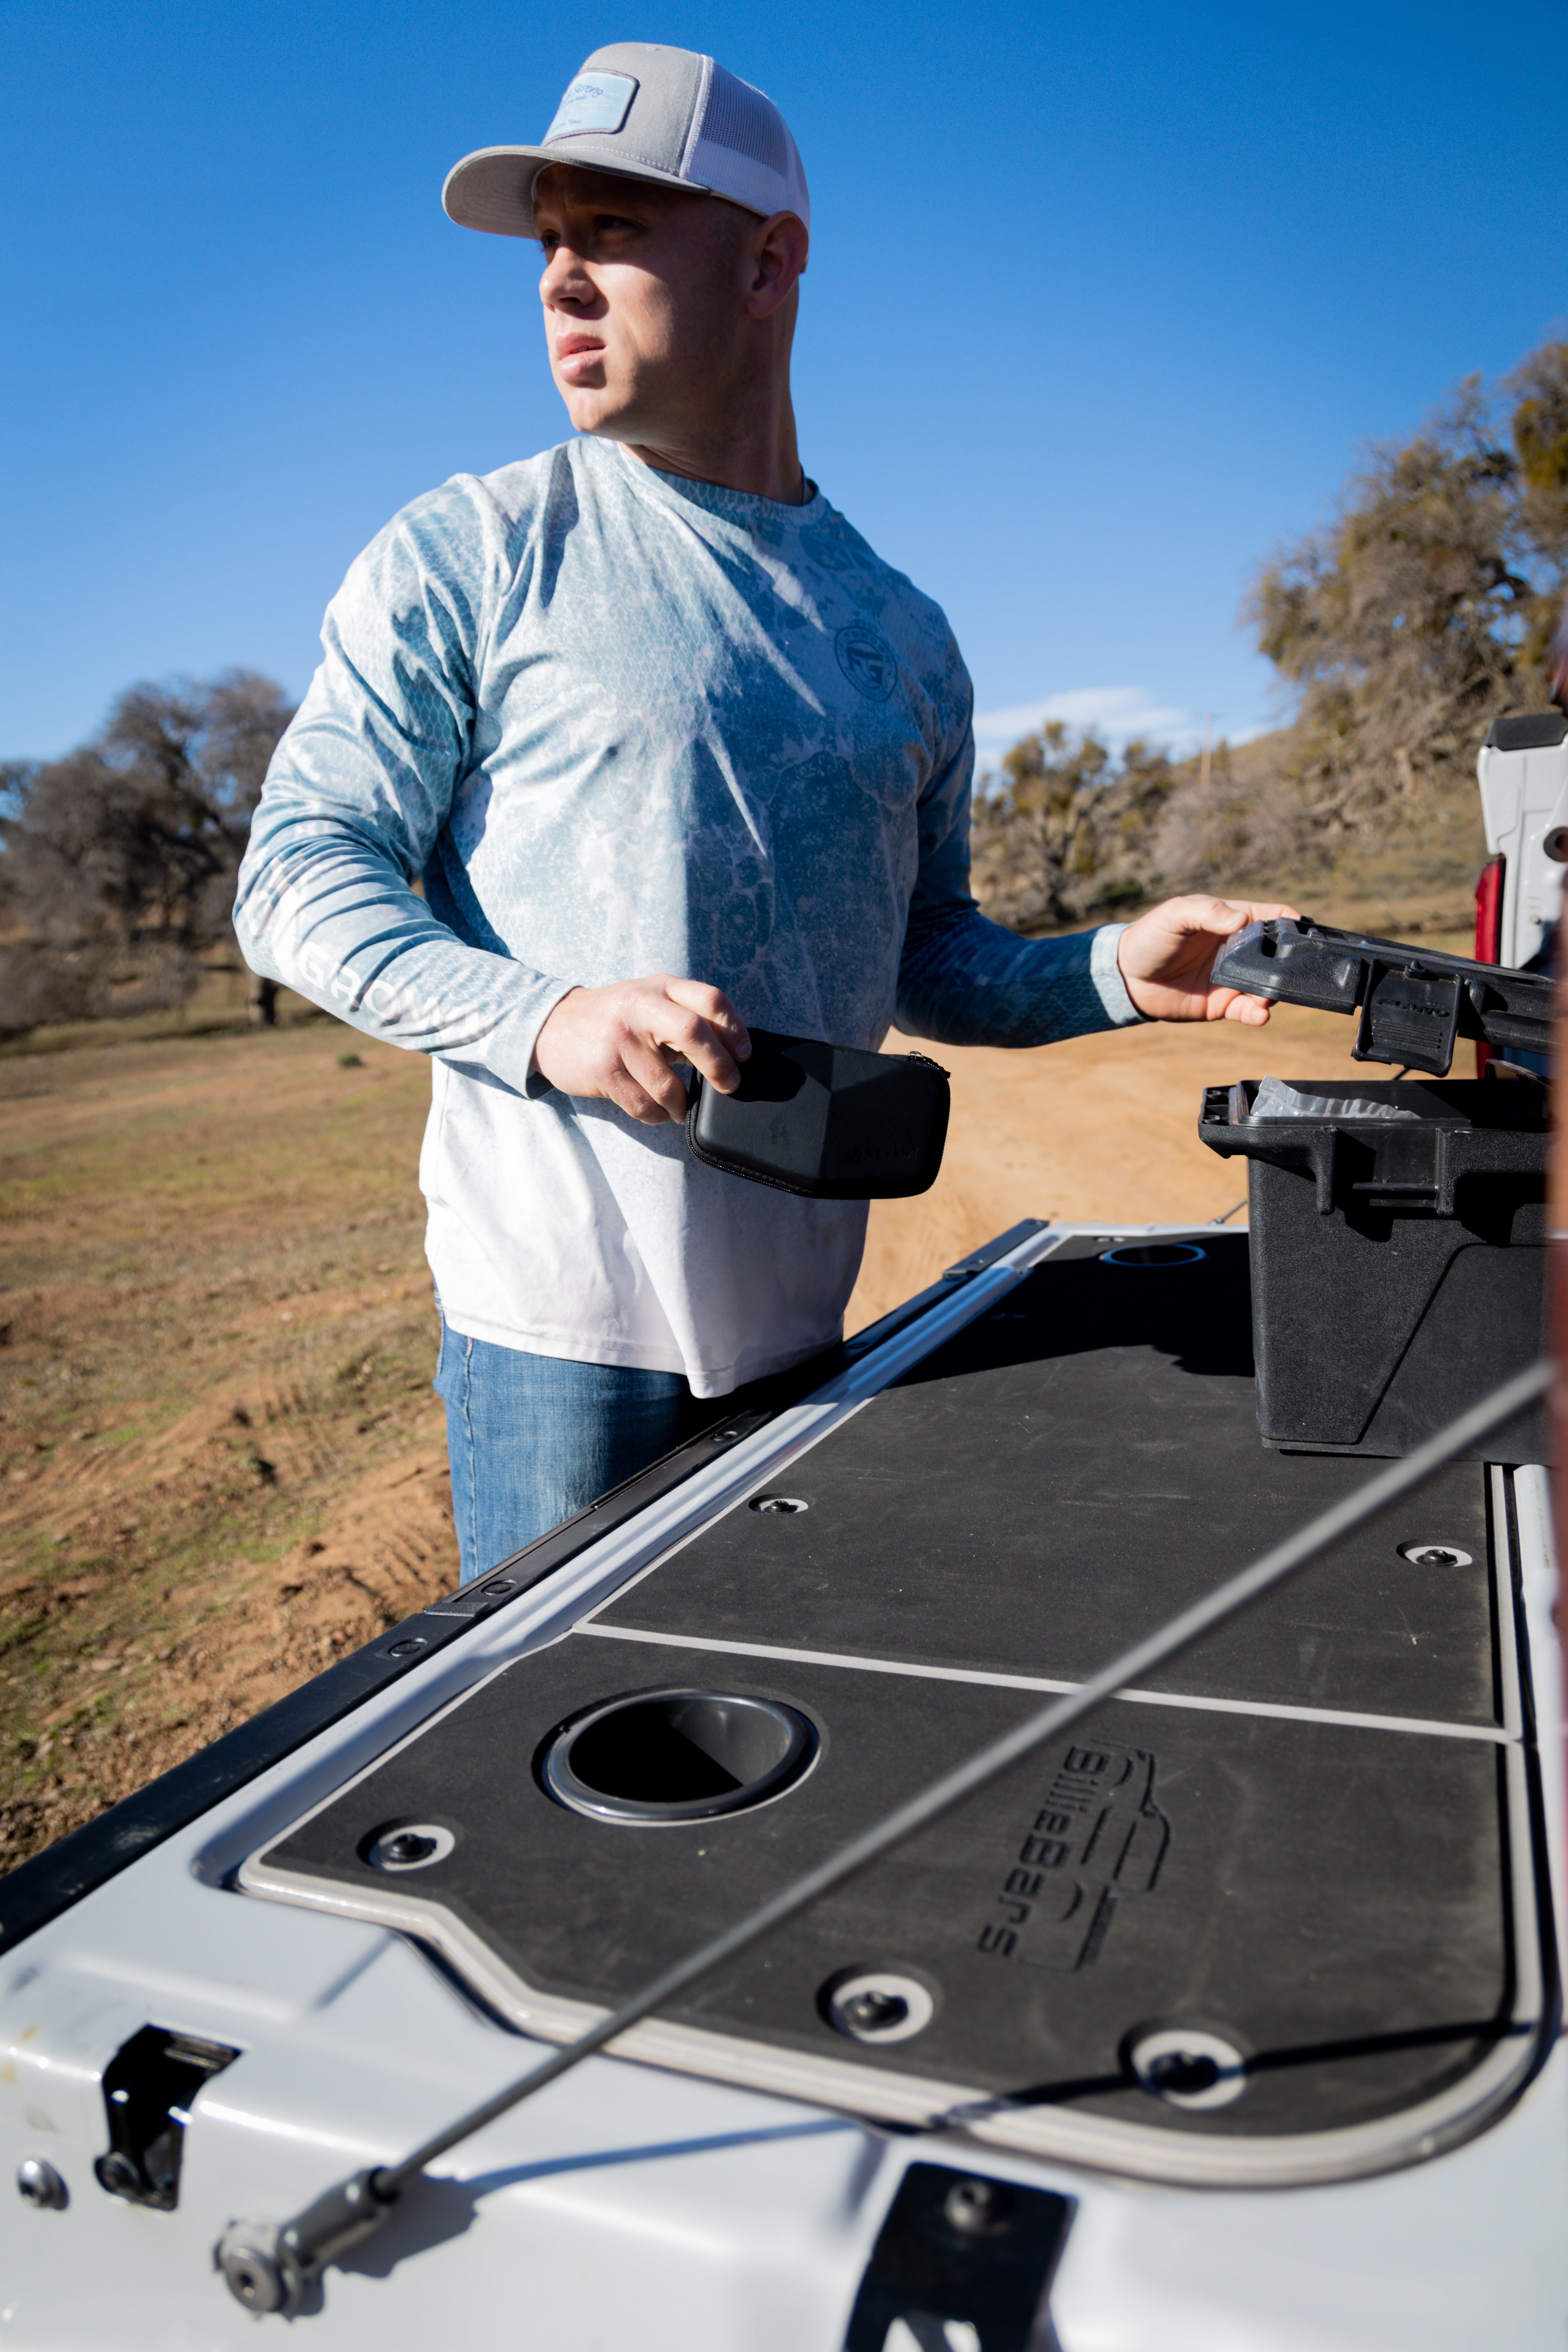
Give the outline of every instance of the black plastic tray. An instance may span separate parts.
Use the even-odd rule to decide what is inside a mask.
[[[1515,1082],[1295,1082],[1322,1105],[1321,1118],[1256,1117],[1256,1082],[1205,1089],[1198,1132],[1212,1150],[1248,1160],[1254,1340],[1259,1428],[1267,1446],[1319,1447],[1393,1457],[1407,1452],[1538,1355],[1542,1344],[1550,1124],[1546,1087],[1523,1077]],[[1546,1458],[1542,1406],[1479,1452],[1530,1461]],[[1405,1112],[1398,1120],[1353,1116],[1357,1099]]]
[[[1396,1065],[1446,1077],[1458,1036],[1484,1041],[1505,1055],[1510,1051],[1544,1055],[1549,1049],[1554,988],[1550,977],[1338,929],[1304,919],[1278,919],[1249,925],[1225,943],[1213,968],[1214,982],[1253,996],[1361,1016],[1352,1058]]]

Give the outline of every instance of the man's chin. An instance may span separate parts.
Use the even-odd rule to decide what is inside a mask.
[[[637,445],[646,436],[637,419],[611,408],[578,409],[569,405],[569,415],[574,431],[581,436],[622,444]]]
[[[563,396],[574,431],[587,436],[618,440],[637,438],[637,424],[627,404],[606,387],[563,387]]]

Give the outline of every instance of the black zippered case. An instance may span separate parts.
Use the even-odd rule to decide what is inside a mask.
[[[948,1073],[922,1055],[886,1055],[751,1029],[752,1055],[741,1066],[741,1087],[727,1096],[691,1074],[687,1133],[691,1154],[705,1166],[804,1197],[841,1201],[907,1198],[929,1191],[940,1170],[951,1109]]]

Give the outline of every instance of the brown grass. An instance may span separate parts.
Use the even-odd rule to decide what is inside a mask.
[[[91,1814],[456,1580],[438,1404],[430,1392],[434,1325],[414,1166],[429,1077],[420,1062],[316,1021],[271,1033],[128,1040],[113,1033],[71,1051],[0,1059],[5,1146],[0,1154],[0,1735],[6,1783],[0,1859],[7,1862]]]

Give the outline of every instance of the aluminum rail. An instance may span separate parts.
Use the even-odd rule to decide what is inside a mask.
[[[1032,1714],[660,1976],[550,2059],[437,2132],[395,2165],[368,2168],[331,2189],[283,2227],[237,2222],[219,2242],[214,2256],[236,2298],[252,2311],[299,2312],[305,2290],[321,2268],[379,2229],[407,2183],[453,2147],[574,2069],[664,2004],[691,1988],[897,1845],[937,1820],[1035,1750],[1253,1604],[1343,1537],[1369,1522],[1468,1449],[1508,1423],[1546,1392],[1554,1375],[1545,1358],[1505,1383],[1426,1442],[1113,1660],[1073,1691]]]

